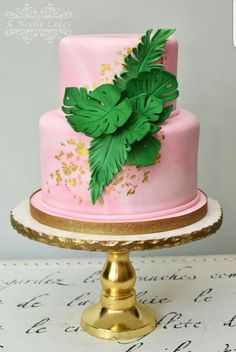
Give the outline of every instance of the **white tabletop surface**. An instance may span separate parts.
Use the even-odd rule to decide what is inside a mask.
[[[80,351],[95,352],[129,352],[133,351],[148,352],[231,352],[236,351],[236,256],[164,257],[136,257],[132,259],[137,275],[136,289],[139,301],[149,304],[156,313],[158,325],[154,332],[136,341],[121,342],[101,340],[90,336],[80,330],[80,316],[83,309],[98,299],[100,287],[99,274],[103,261],[99,259],[94,259],[31,261],[12,261],[0,262],[0,351],[17,352],[76,352]]]

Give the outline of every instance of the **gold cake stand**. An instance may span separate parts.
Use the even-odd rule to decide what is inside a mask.
[[[102,251],[107,252],[106,261],[101,273],[101,280],[102,288],[99,303],[91,306],[84,311],[81,318],[81,327],[90,334],[97,337],[107,339],[133,339],[147,334],[153,330],[156,326],[155,313],[146,305],[136,303],[136,296],[134,288],[136,277],[134,269],[130,261],[129,254],[132,251],[141,251],[151,249],[159,249],[177,246],[187,243],[205,238],[210,235],[215,233],[220,227],[222,222],[222,210],[220,204],[214,200],[208,197],[208,210],[205,217],[191,225],[186,226],[178,229],[154,233],[134,235],[114,235],[88,234],[56,229],[56,228],[44,225],[34,219],[31,215],[28,199],[22,202],[14,208],[11,214],[11,222],[13,227],[21,234],[33,240],[50,245],[66,248],[91,251]]]

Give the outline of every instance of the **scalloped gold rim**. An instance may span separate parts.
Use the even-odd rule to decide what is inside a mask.
[[[205,227],[200,230],[193,231],[193,232],[171,237],[166,237],[159,239],[135,240],[131,241],[113,240],[93,240],[91,235],[91,240],[73,239],[61,237],[58,237],[54,235],[45,234],[44,232],[39,232],[28,227],[17,221],[14,217],[13,213],[11,213],[11,223],[14,229],[19,233],[30,239],[46,244],[63,248],[67,248],[81,250],[111,252],[138,251],[167,248],[177,246],[205,238],[215,233],[221,226],[223,218],[223,212],[221,207],[221,214],[218,220],[215,221],[212,225]]]
[[[164,219],[160,219],[149,221],[127,222],[94,222],[74,220],[52,215],[44,212],[35,207],[31,202],[32,197],[40,190],[38,190],[32,194],[29,199],[31,216],[40,223],[57,229],[74,232],[90,234],[115,235],[136,235],[145,233],[146,234],[167,231],[190,225],[202,219],[207,213],[208,205],[207,201],[203,206],[196,210],[184,215],[172,217]],[[207,195],[202,191],[200,191],[205,194],[207,200]]]

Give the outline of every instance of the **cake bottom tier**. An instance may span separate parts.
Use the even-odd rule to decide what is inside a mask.
[[[57,209],[48,206],[42,202],[42,191],[40,190],[34,193],[30,198],[30,211],[34,219],[45,225],[64,230],[82,233],[117,235],[134,234],[139,234],[152,233],[166,231],[186,226],[196,222],[203,218],[207,212],[207,196],[199,189],[194,200],[185,205],[185,209],[178,208],[170,209],[170,214],[163,216],[162,212],[158,211],[150,213],[141,214],[138,219],[131,220],[130,217],[119,221],[112,216],[107,216],[106,220],[93,216],[85,216],[84,214],[69,212],[65,213],[61,212]]]
[[[161,217],[167,217],[187,211],[201,203],[203,196],[197,190],[197,164],[199,129],[199,122],[195,115],[188,111],[180,109],[162,125],[161,131],[156,135],[161,142],[161,149],[154,165],[139,168],[125,164],[109,185],[105,188],[95,204],[92,204],[89,183],[91,175],[88,160],[89,147],[91,139],[83,134],[75,132],[70,126],[62,112],[58,110],[51,111],[42,116],[40,123],[41,185],[42,191],[31,201],[38,201],[36,206],[63,218],[71,218],[84,221],[99,222],[124,222],[144,221]]]

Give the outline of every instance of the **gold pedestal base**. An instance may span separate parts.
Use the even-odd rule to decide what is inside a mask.
[[[136,305],[126,310],[113,310],[105,308],[99,303],[90,307],[83,312],[81,320],[81,325],[82,329],[91,335],[101,338],[106,339],[123,339],[125,340],[137,338],[145,335],[151,332],[155,328],[156,324],[155,320],[155,316],[152,310],[148,307],[140,304],[136,304]]]
[[[81,322],[81,327],[88,333],[99,338],[110,339],[133,339],[147,334],[153,330],[156,325],[154,312],[149,307],[136,303],[136,297],[134,287],[136,277],[135,272],[129,259],[129,253],[117,252],[107,252],[107,260],[102,271],[101,276],[102,289],[100,303],[93,305],[85,310],[82,315]]]

